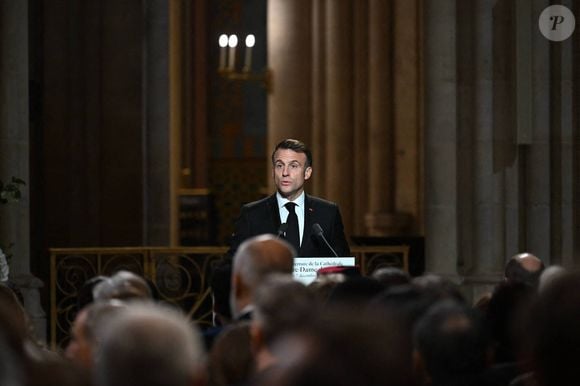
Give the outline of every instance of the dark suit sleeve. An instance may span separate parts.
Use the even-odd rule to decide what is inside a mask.
[[[351,256],[350,251],[349,245],[346,239],[344,232],[344,228],[340,211],[338,206],[336,206],[336,212],[334,221],[333,225],[332,240],[330,240],[330,244],[334,247],[339,257],[344,257]]]

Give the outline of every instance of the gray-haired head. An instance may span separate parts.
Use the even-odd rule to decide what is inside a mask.
[[[95,385],[100,386],[190,386],[205,380],[205,351],[199,330],[181,313],[170,307],[148,302],[129,304],[126,311],[115,316],[103,331],[102,339],[96,360],[95,373]]]
[[[119,299],[123,300],[128,299],[151,299],[152,295],[150,287],[144,278],[132,272],[123,270],[117,272],[112,276],[103,280],[94,287],[93,292],[93,296],[96,301],[115,299]]]
[[[538,290],[540,292],[542,292],[556,280],[561,277],[567,272],[565,268],[561,266],[557,265],[553,265],[544,269],[540,275],[539,279]]]

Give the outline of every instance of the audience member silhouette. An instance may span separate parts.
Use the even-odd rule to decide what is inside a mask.
[[[354,385],[377,386],[409,386],[414,384],[411,369],[411,363],[408,357],[410,351],[409,342],[398,333],[401,327],[398,322],[383,315],[374,315],[370,312],[356,315],[327,307],[318,318],[313,318],[311,329],[289,335],[278,340],[274,347],[274,355],[280,359],[276,370],[252,384],[258,386],[274,385],[287,386],[350,386]]]
[[[45,348],[43,343],[38,340],[28,315],[25,310],[18,296],[11,287],[0,283],[0,329],[7,332],[6,339],[16,353],[21,353],[26,360],[35,361],[40,361],[54,357],[54,354]]]
[[[350,312],[361,312],[371,300],[385,289],[383,285],[378,281],[374,279],[366,277],[354,277],[337,284],[330,292],[327,303],[334,305],[340,305],[351,308]]]
[[[461,303],[466,303],[465,298],[459,289],[458,285],[450,280],[441,276],[433,274],[426,274],[421,276],[416,277],[411,280],[412,285],[422,290],[427,294],[437,300],[440,300],[449,298]]]
[[[554,281],[568,271],[563,267],[558,265],[553,265],[544,269],[540,275],[538,283],[538,292],[542,292]]]
[[[320,304],[324,304],[328,301],[329,297],[333,290],[338,284],[343,282],[347,279],[345,275],[340,273],[336,274],[330,274],[317,277],[317,278],[306,286],[315,297]]]
[[[250,322],[246,321],[233,324],[225,327],[222,333],[218,336],[213,345],[209,354],[208,373],[208,386],[218,386],[241,385],[245,384],[255,372],[255,362],[251,347],[250,328]]]
[[[540,275],[544,269],[544,265],[541,259],[534,255],[529,253],[522,253],[512,256],[505,265],[504,273],[506,281],[524,283],[535,288],[537,287]]]
[[[26,366],[31,366],[25,354],[24,349],[25,332],[18,324],[18,319],[11,316],[11,309],[0,301],[0,385],[13,386],[25,386],[25,378]]]
[[[541,259],[536,256],[529,253],[519,253],[510,258],[505,265],[504,270],[504,276],[503,281],[510,283],[522,283],[536,289],[538,286],[539,278],[544,269],[544,265]],[[482,295],[475,303],[476,308],[487,314],[492,294],[489,292]]]
[[[93,386],[90,374],[86,369],[82,368],[71,362],[62,360],[50,360],[35,363],[31,369],[27,373],[27,381],[26,386]],[[4,386],[4,382],[0,384]]]
[[[254,292],[267,276],[273,273],[280,273],[291,274],[293,271],[293,260],[295,256],[295,252],[291,245],[284,240],[280,239],[273,235],[266,234],[248,239],[242,243],[235,253],[233,260],[231,290],[230,299],[232,315],[238,320],[251,319],[251,314],[253,310],[253,300]]]
[[[107,301],[95,302],[88,305],[78,313],[71,327],[71,338],[65,352],[65,356],[79,365],[87,369],[92,369],[94,365],[95,356],[100,342],[102,338],[102,331],[105,327],[105,325],[115,314],[125,310],[126,304],[116,299]]]
[[[255,309],[251,327],[252,346],[256,360],[256,371],[261,372],[267,371],[270,367],[275,366],[279,358],[274,355],[272,349],[273,344],[282,336],[297,330],[303,330],[307,325],[310,318],[318,311],[313,294],[302,283],[295,281],[291,275],[274,274],[269,276],[257,289],[254,298]]]
[[[489,334],[483,320],[477,311],[451,300],[444,300],[433,305],[419,320],[414,329],[415,363],[419,379],[423,379],[422,384],[435,386],[470,385],[486,385],[485,372],[491,363],[491,348]]]
[[[120,270],[113,275],[96,284],[93,290],[93,296],[95,301],[115,299],[125,300],[130,299],[153,299],[151,288],[144,278],[130,271]]]
[[[205,352],[199,331],[183,314],[172,308],[150,302],[144,303],[133,302],[122,312],[118,313],[106,324],[98,353],[98,359],[95,364],[95,386],[183,386],[202,385],[206,382]]]
[[[559,276],[542,291],[532,309],[532,313],[529,319],[529,329],[532,333],[531,361],[535,379],[539,386],[565,386],[578,385],[578,360],[580,356],[580,290],[580,271],[572,271]]]
[[[495,348],[495,354],[494,356],[496,364],[507,363],[516,363],[518,356],[518,351],[526,332],[521,328],[528,316],[529,308],[536,294],[536,290],[527,284],[515,281],[506,281],[498,285],[492,294],[485,317],[490,329]]]
[[[409,284],[411,280],[410,276],[407,272],[402,269],[395,267],[382,267],[375,270],[371,275],[371,277],[382,283],[386,290],[387,289],[393,286]]]
[[[420,316],[433,304],[438,300],[433,295],[422,289],[411,285],[396,286],[379,294],[372,299],[367,308],[374,311],[381,312],[390,317],[400,320],[403,325],[408,326],[406,331],[410,337],[413,326]]]

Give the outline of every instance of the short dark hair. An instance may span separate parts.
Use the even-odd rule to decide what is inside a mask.
[[[304,153],[307,159],[305,167],[312,167],[313,162],[312,158],[312,154],[309,148],[302,142],[298,140],[294,139],[285,139],[277,144],[271,156],[273,165],[275,161],[274,158],[275,154],[278,149],[286,149],[294,151],[298,153]]]
[[[306,326],[312,314],[315,304],[315,299],[313,295],[304,284],[293,279],[292,275],[288,274],[272,274],[265,279],[257,289],[254,296],[255,310],[253,317],[261,326],[262,332],[266,345],[271,346],[279,338],[285,334],[299,330]]]
[[[481,315],[474,310],[463,304],[447,299],[434,304],[419,320],[415,326],[413,333],[414,347],[420,352],[424,359],[427,371],[434,381],[448,380],[458,376],[473,375],[480,373],[486,368],[486,358],[490,343],[489,334]]]

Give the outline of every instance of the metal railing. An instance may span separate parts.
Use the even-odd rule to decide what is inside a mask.
[[[78,292],[87,280],[99,275],[111,275],[118,270],[129,270],[146,278],[160,301],[169,303],[181,308],[203,328],[211,325],[210,271],[213,265],[223,260],[228,247],[133,247],[111,248],[50,248],[51,264],[50,293],[51,297],[50,324],[50,341],[52,349],[62,349],[68,344],[70,327],[78,311]],[[382,266],[396,266],[408,271],[409,265],[409,245],[399,246],[369,246],[353,247],[351,251],[364,276]]]

